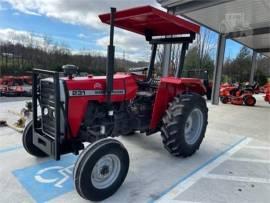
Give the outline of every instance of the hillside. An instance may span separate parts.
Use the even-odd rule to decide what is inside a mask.
[[[73,64],[79,67],[81,72],[87,72],[93,74],[100,75],[105,73],[107,58],[99,54],[88,53],[78,54],[72,54],[70,50],[66,48],[54,45],[53,47],[42,48],[37,46],[25,46],[21,44],[3,43],[0,46],[0,75],[5,75],[9,74],[14,75],[18,75],[32,70],[32,68],[39,68],[44,69],[61,71],[62,65],[69,64]],[[116,58],[115,65],[116,71],[122,71],[127,70],[132,67],[138,67],[147,66],[147,62],[133,62],[128,60]]]

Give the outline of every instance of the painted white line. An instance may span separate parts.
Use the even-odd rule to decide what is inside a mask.
[[[165,203],[169,202],[174,199],[182,193],[211,171],[225,161],[232,155],[246,145],[253,139],[250,138],[248,138],[246,139],[237,145],[232,148],[228,151],[222,155],[217,159],[213,162],[203,168],[195,173],[195,174],[191,176],[187,179],[177,185],[169,192],[155,202],[162,203],[160,202]]]
[[[252,149],[265,150],[270,150],[270,147],[258,146],[253,146],[249,145],[244,147],[245,148]]]
[[[258,159],[241,158],[231,157],[227,160],[239,161],[246,162],[261,163],[270,164],[270,160]]]
[[[256,183],[261,183],[270,184],[270,178],[263,178],[247,177],[235,176],[225,175],[211,174],[207,174],[203,177],[206,178],[213,179],[224,180],[235,181],[246,182],[251,183],[249,182]]]
[[[173,199],[175,200],[170,200],[166,202],[164,201],[161,202],[163,203],[200,203],[202,202],[192,201],[185,201],[177,200]]]

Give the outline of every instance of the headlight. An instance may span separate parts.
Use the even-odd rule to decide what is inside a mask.
[[[46,115],[48,115],[49,111],[48,108],[44,108],[43,110],[43,114]]]

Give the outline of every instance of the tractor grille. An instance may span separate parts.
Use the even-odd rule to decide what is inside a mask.
[[[43,132],[47,134],[52,137],[56,136],[55,135],[55,94],[54,85],[53,81],[51,81],[47,79],[48,80],[41,80],[40,85],[40,101],[42,117],[42,128]]]

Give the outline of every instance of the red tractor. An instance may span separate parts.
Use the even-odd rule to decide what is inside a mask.
[[[26,127],[23,134],[23,144],[26,151],[35,157],[45,157],[49,156],[58,161],[63,154],[70,153],[78,154],[82,150],[74,168],[74,177],[75,187],[80,196],[89,200],[100,201],[114,194],[124,181],[129,169],[129,155],[122,143],[112,137],[131,135],[135,130],[150,135],[160,131],[163,144],[167,151],[174,156],[189,157],[198,150],[205,135],[208,119],[208,110],[205,99],[201,96],[206,94],[206,89],[200,79],[180,78],[186,50],[199,31],[199,26],[183,19],[148,6],[116,12],[116,8],[112,8],[110,13],[99,16],[102,22],[110,24],[110,44],[108,48],[108,58],[106,70],[106,76],[75,77],[77,69],[72,67],[65,68],[63,77],[56,72],[34,69],[33,74],[33,119]],[[152,46],[152,51],[150,63],[145,79],[137,78],[136,73],[114,73],[114,26],[143,35]],[[175,44],[183,43],[181,63],[174,77],[162,77],[158,79],[153,76],[157,46],[167,44]],[[91,143],[85,147],[84,143]]]
[[[220,99],[223,104],[232,103],[230,104],[238,105],[242,105],[243,103],[248,106],[253,106],[256,104],[256,100],[253,96],[253,93],[250,91],[245,90],[247,89],[242,89],[241,86],[236,86],[238,87],[231,85],[222,85],[220,89]]]
[[[5,76],[1,79],[0,84],[0,96],[31,96],[32,94],[32,77],[30,76]]]
[[[183,71],[183,75],[184,75],[189,78],[197,78],[201,79],[207,91],[205,97],[206,95],[207,100],[211,100],[212,92],[212,87],[213,85],[211,80],[210,82],[208,70],[200,69],[190,69],[188,70]]]

